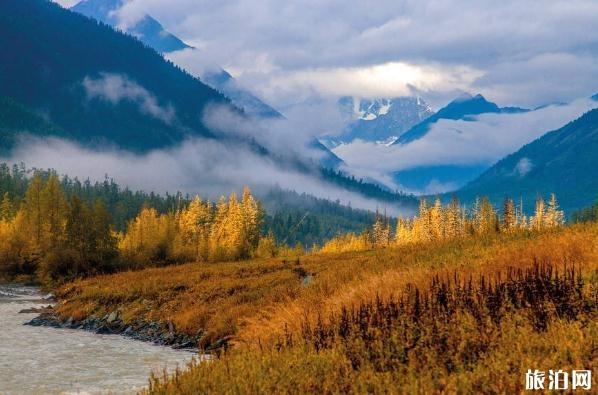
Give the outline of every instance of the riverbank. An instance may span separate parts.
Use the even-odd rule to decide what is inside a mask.
[[[418,245],[355,253],[323,254],[309,254],[298,259],[287,260],[279,258],[223,263],[197,263],[127,272],[96,277],[68,284],[55,292],[59,302],[55,308],[55,317],[40,318],[40,323],[122,334],[161,344],[180,346],[193,342],[203,350],[213,350],[232,344],[257,344],[276,343],[288,333],[296,333],[301,330],[304,320],[312,321],[337,313],[342,306],[357,305],[365,300],[393,295],[408,284],[426,286],[432,276],[442,272],[458,271],[464,275],[485,273],[490,274],[515,266],[527,267],[537,262],[584,265],[595,261],[598,235],[598,224],[587,224],[536,234],[504,235],[486,238],[468,239],[430,245]]]
[[[82,320],[74,320],[71,316],[67,319],[63,319],[52,309],[46,308],[41,314],[24,324],[26,325],[84,330],[98,334],[104,334],[121,335],[134,340],[153,343],[154,345],[166,346],[177,349],[197,350],[197,346],[201,336],[201,332],[193,336],[174,332],[172,325],[167,323],[136,321],[128,323],[123,322],[118,312],[114,312],[106,315],[100,318],[89,317]]]

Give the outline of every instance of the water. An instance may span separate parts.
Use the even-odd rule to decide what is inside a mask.
[[[135,393],[147,385],[149,376],[152,371],[162,371],[165,367],[171,371],[178,366],[184,367],[195,355],[188,351],[177,350],[132,340],[116,335],[99,335],[81,330],[26,326],[22,324],[36,316],[36,314],[18,314],[20,310],[32,307],[39,307],[49,303],[41,301],[37,289],[29,287],[11,286],[0,285],[0,395],[23,394],[124,394]]]

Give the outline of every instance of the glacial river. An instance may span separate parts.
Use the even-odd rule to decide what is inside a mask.
[[[0,285],[0,395],[23,394],[124,394],[135,393],[147,385],[149,375],[153,371],[162,371],[165,367],[171,372],[177,365],[183,367],[193,358],[193,353],[127,339],[117,335],[99,335],[81,330],[26,326],[22,324],[36,316],[36,314],[19,314],[20,310],[49,304],[40,300],[41,296],[36,288]]]

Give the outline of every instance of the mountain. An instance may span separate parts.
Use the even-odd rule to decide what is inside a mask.
[[[239,84],[227,71],[221,69],[216,72],[208,72],[203,74],[201,78],[205,83],[222,93],[228,98],[237,106],[243,109],[245,113],[251,116],[265,118],[279,118],[283,116],[280,113],[259,99],[251,93],[243,88]]]
[[[380,190],[375,186],[340,175],[330,176],[315,163],[301,163],[301,159],[280,157],[251,141],[212,132],[202,122],[202,110],[213,104],[232,104],[226,97],[165,59],[153,49],[141,43],[138,39],[46,0],[0,1],[0,51],[7,56],[0,57],[0,96],[6,101],[0,114],[1,149],[9,150],[19,134],[52,135],[64,137],[92,148],[106,144],[137,153],[176,145],[189,137],[198,136],[223,140],[228,144],[246,144],[258,154],[271,156],[279,166],[306,173],[317,179],[357,192],[364,196],[376,198],[380,196],[393,203],[412,206],[415,200],[411,197]],[[330,154],[327,159],[334,161],[339,159]],[[325,154],[329,152],[324,146],[318,145]]]
[[[190,47],[177,37],[165,30],[159,22],[149,15],[145,15],[132,26],[126,26],[122,25],[118,16],[117,12],[124,4],[126,0],[83,0],[70,9],[74,11],[94,19],[111,26],[119,28],[136,37],[142,42],[152,48],[161,53],[165,53],[185,49]]]
[[[0,1],[0,52],[13,55],[0,58],[0,95],[10,97],[72,135],[78,142],[88,144],[107,142],[132,151],[141,152],[178,143],[188,136],[215,137],[201,122],[201,112],[210,103],[230,103],[223,95],[164,59],[161,55],[132,37],[118,32],[107,26],[43,0]]]
[[[342,134],[333,136],[322,136],[320,140],[329,148],[333,148],[341,144],[346,144],[358,139],[371,142],[391,143],[407,130],[433,114],[431,108],[423,99],[416,97],[381,98],[369,100],[350,97],[344,97],[339,100],[339,107],[344,118],[351,121]]]
[[[164,29],[162,25],[151,16],[146,14],[132,26],[123,25],[120,21],[117,11],[125,4],[126,0],[83,0],[71,8],[71,10],[133,35],[146,45],[163,54],[186,49],[194,49],[180,39]],[[259,117],[282,117],[278,112],[251,93],[239,85],[237,81],[225,70],[220,69],[216,71],[209,71],[197,76],[205,83],[225,95],[233,104],[242,109],[249,115]]]
[[[477,196],[489,196],[494,203],[500,204],[506,195],[518,201],[522,197],[526,210],[533,210],[533,205],[537,195],[546,197],[550,193],[555,192],[561,205],[567,212],[588,206],[598,200],[598,109],[594,109],[559,129],[548,133],[501,160],[476,179],[457,192],[458,197],[469,203]]]
[[[507,107],[501,108],[494,103],[487,101],[483,96],[479,94],[472,96],[468,94],[464,94],[451,102],[437,112],[416,125],[403,134],[396,140],[395,144],[406,144],[421,138],[427,133],[432,125],[442,119],[455,120],[463,120],[468,121],[473,120],[475,115],[490,113],[512,113],[525,112],[529,110],[516,107]]]

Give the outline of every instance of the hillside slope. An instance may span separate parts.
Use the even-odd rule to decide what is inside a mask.
[[[145,14],[135,23],[130,26],[123,25],[118,16],[118,10],[125,4],[125,0],[83,0],[70,9],[74,11],[116,28],[121,29],[137,38],[146,45],[161,53],[165,54],[186,49],[197,51],[176,36],[164,29],[160,22],[150,15]],[[279,113],[250,92],[241,87],[235,79],[225,70],[221,69],[217,71],[205,72],[201,75],[197,75],[203,82],[227,96],[236,106],[243,109],[248,115],[260,117],[281,117]]]
[[[133,151],[143,151],[176,143],[188,135],[213,136],[201,122],[201,111],[210,103],[229,103],[224,96],[162,58],[159,54],[136,39],[118,32],[107,26],[44,0],[20,0],[0,2],[0,52],[15,56],[3,56],[0,61],[0,95],[7,96],[44,115],[59,127],[70,132],[77,141],[86,143],[109,142]]]
[[[26,134],[38,136],[45,136],[68,137],[70,136],[58,127],[24,106],[7,97],[0,96],[0,153],[7,153],[16,143],[19,137]]]
[[[545,196],[552,192],[556,193],[562,207],[568,212],[590,205],[598,199],[598,109],[594,109],[559,129],[548,133],[501,160],[457,193],[463,200],[470,201],[477,195],[487,195],[497,204],[507,195],[517,200],[521,197],[527,209],[532,209],[534,201],[538,195]]]

